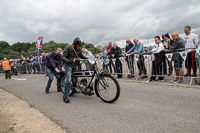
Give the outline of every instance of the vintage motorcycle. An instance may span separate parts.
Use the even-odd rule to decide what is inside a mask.
[[[119,98],[120,94],[120,86],[117,80],[109,73],[107,69],[103,70],[100,70],[97,65],[96,61],[88,59],[81,59],[82,64],[81,67],[82,70],[80,71],[72,71],[71,81],[70,88],[70,96],[73,96],[75,92],[76,93],[81,93],[85,95],[90,96],[94,94],[93,91],[95,92],[96,96],[106,103],[112,103],[116,101]],[[62,92],[64,93],[65,83],[65,73],[63,73],[62,75],[61,73],[61,78],[60,83]],[[85,64],[85,67],[82,65]],[[93,89],[94,87],[94,91]]]

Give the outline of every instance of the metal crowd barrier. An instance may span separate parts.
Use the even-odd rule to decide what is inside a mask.
[[[46,73],[46,71],[44,63],[40,63],[40,66],[39,63],[26,63],[24,64],[16,63],[16,68],[18,72],[18,74],[37,74],[35,73],[40,74],[41,74],[44,73],[42,74]]]
[[[99,68],[102,69],[109,69],[110,73],[119,74],[123,75],[123,77],[125,80],[129,77],[134,77],[136,81],[144,77],[148,76],[148,79],[152,76],[163,78],[169,77],[172,78],[181,77],[185,80],[186,79],[190,79],[189,84],[191,88],[193,80],[197,84],[199,84],[196,79],[200,79],[200,49],[178,49],[176,50],[167,50],[166,49],[164,58],[159,68],[156,69],[157,72],[154,72],[157,74],[152,73],[152,67],[155,67],[156,62],[152,60],[152,54],[148,52],[140,54],[128,55],[127,54],[125,58],[122,54],[120,58],[110,59],[98,59],[96,60]],[[183,76],[176,76],[174,66],[173,54],[179,54],[182,58],[183,62],[182,64]],[[191,76],[184,76],[187,72],[188,74],[188,70],[189,66],[191,69]],[[122,70],[121,72],[120,69],[115,70],[116,66],[120,66],[121,64]],[[191,54],[189,59],[187,54]],[[194,75],[194,74],[196,68],[196,75]],[[117,62],[116,60],[120,60],[120,63],[119,61]],[[188,52],[191,50],[193,52]],[[192,65],[190,67],[189,63],[190,64]],[[186,62],[187,57],[188,59],[187,61]],[[108,66],[106,67],[103,66]]]

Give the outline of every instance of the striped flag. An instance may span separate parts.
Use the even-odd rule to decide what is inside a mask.
[[[36,46],[38,57],[39,59],[41,52],[43,40],[43,37],[41,36],[42,37],[38,37],[38,39],[36,41]]]
[[[38,37],[36,41],[36,46],[38,57],[38,61],[40,69],[41,72],[42,70],[42,68],[40,62],[40,57],[42,46],[43,41],[43,37],[41,36],[42,37]]]

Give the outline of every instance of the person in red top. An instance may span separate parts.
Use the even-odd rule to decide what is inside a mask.
[[[2,61],[2,66],[5,73],[5,78],[6,80],[9,76],[9,79],[11,79],[11,71],[10,73],[11,68],[9,62],[5,57],[3,63]]]
[[[111,64],[113,66],[114,72],[115,74],[116,72],[116,67],[114,63],[112,61],[112,56],[111,58],[110,54],[112,47],[112,42],[109,42],[107,50],[108,59],[110,59],[109,63],[110,73],[112,73],[112,69]]]

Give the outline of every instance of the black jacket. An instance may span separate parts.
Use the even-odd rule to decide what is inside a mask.
[[[119,58],[122,52],[120,48],[117,46],[116,48],[112,48],[110,54],[109,52],[111,59],[112,57],[113,59],[112,54],[114,54],[114,58]]]
[[[65,47],[62,57],[62,59],[65,65],[73,65],[73,61],[75,57],[76,58],[87,59],[87,57],[83,56],[81,49],[77,50],[76,48],[73,49],[72,47],[74,47],[73,45],[69,45]],[[76,51],[76,52],[78,56],[78,58],[76,55],[74,51],[74,50]]]
[[[134,45],[131,41],[128,47],[127,45],[125,48],[125,52],[128,52]]]

